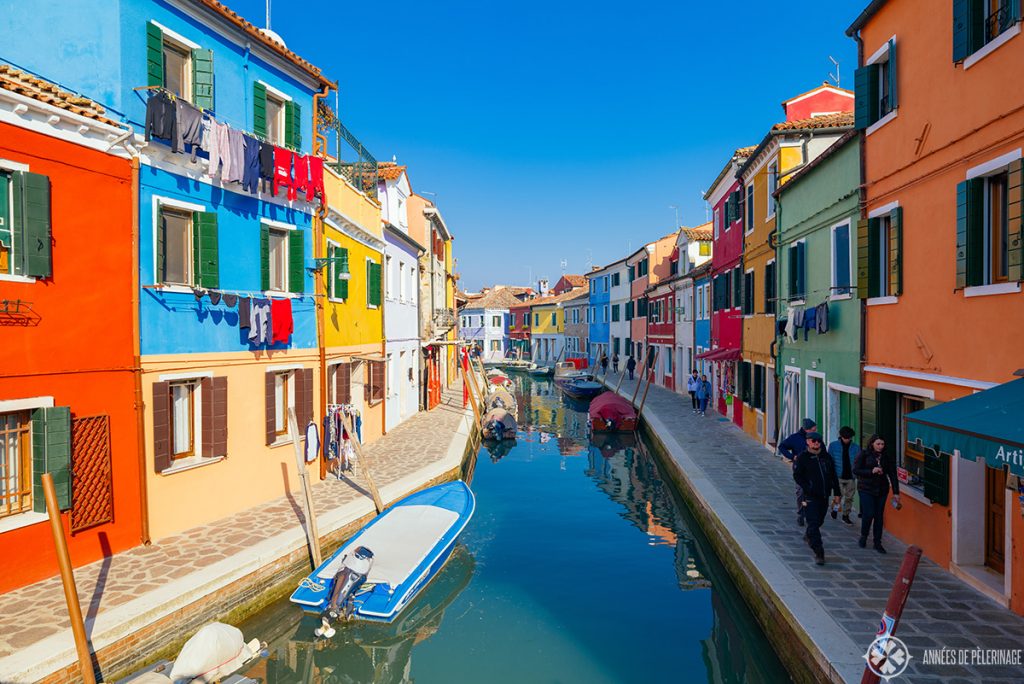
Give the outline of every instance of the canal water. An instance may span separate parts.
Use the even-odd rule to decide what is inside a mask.
[[[246,637],[268,641],[271,656],[248,674],[270,684],[289,682],[471,683],[582,682],[787,682],[788,675],[688,511],[663,478],[645,443],[621,435],[592,443],[588,435],[586,406],[564,398],[550,380],[518,375],[514,377],[521,429],[516,444],[482,448],[470,470],[477,511],[444,569],[392,625],[343,625],[329,643],[312,638],[317,623],[285,600],[271,606],[240,626]]]

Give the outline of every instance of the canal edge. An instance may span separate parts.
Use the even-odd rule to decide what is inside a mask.
[[[797,683],[826,682],[833,684],[852,684],[859,681],[864,667],[863,654],[867,647],[856,644],[831,616],[817,607],[817,602],[803,584],[782,562],[718,489],[648,405],[641,413],[642,421],[640,427],[651,439],[658,462],[703,529],[718,556],[782,662]]]

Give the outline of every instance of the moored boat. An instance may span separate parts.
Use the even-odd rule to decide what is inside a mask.
[[[482,428],[482,434],[485,439],[501,440],[504,439],[515,439],[517,432],[517,423],[514,414],[505,408],[495,407],[487,411],[483,419]]]
[[[614,392],[606,392],[592,401],[589,408],[589,414],[592,431],[597,432],[613,432],[618,431],[631,432],[635,430],[637,425],[637,413],[630,401]]]
[[[580,369],[574,364],[570,362],[559,362],[554,369],[554,378],[556,383],[561,385],[570,381],[580,379],[589,381],[593,380],[592,374],[585,370]]]
[[[486,401],[486,409],[501,408],[505,409],[514,414],[516,413],[517,403],[515,397],[506,389],[502,387],[494,387]]]
[[[528,374],[536,376],[548,376],[552,374],[552,369],[551,367],[533,364],[528,368]]]
[[[585,400],[592,399],[606,390],[602,384],[594,381],[581,378],[571,378],[559,384],[562,391],[567,395],[574,399]]]
[[[438,485],[413,494],[394,504],[371,521],[303,580],[289,598],[306,612],[321,615],[321,625],[315,635],[330,638],[335,632],[330,623],[339,619],[355,619],[390,623],[444,565],[451,553],[457,539],[471,518],[475,509],[475,499],[467,484],[459,480]]]

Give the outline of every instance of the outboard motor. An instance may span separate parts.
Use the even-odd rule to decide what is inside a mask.
[[[343,617],[348,620],[354,609],[352,597],[365,581],[373,564],[373,554],[370,549],[360,546],[344,558],[341,568],[334,578],[334,585],[326,607],[321,616],[321,627],[315,630],[315,636],[329,638],[334,636],[336,630],[331,627],[331,622]]]

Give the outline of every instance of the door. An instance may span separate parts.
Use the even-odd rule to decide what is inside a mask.
[[[1004,553],[1005,537],[1005,489],[1006,477],[1004,471],[986,466],[985,528],[985,565],[1000,573],[1005,572],[1005,557]]]
[[[767,386],[764,391],[766,392],[765,402],[766,434],[768,444],[775,446],[777,442],[777,406],[776,408],[778,390],[777,379],[774,368],[769,368],[766,372],[766,382]]]

